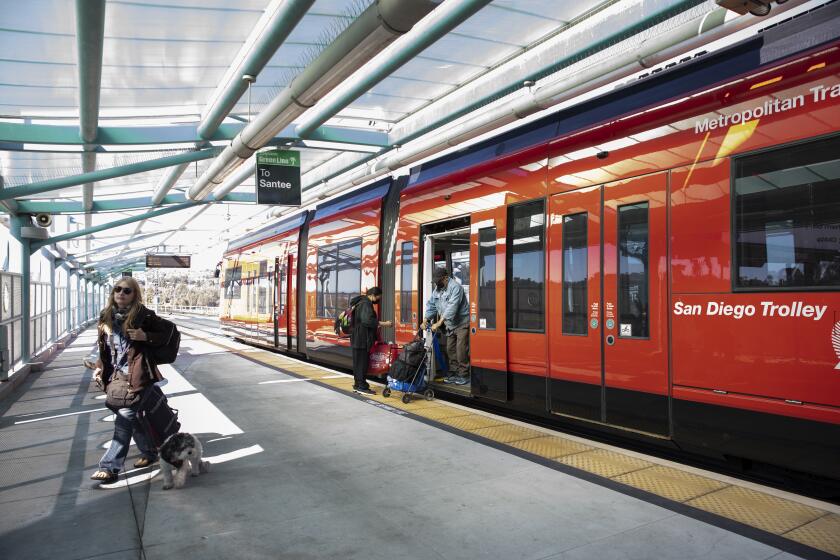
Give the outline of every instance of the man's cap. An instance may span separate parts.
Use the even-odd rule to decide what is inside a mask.
[[[434,272],[433,274],[433,278],[434,282],[437,282],[448,276],[448,273],[445,268],[437,267]]]

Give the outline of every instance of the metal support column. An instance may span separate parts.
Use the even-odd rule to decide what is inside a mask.
[[[31,223],[29,215],[16,215],[11,217],[11,233],[21,244],[21,294],[22,299],[21,304],[21,360],[24,364],[28,363],[31,356],[30,341],[30,324],[31,320],[30,305],[31,278],[30,261],[31,256],[30,239],[21,237],[21,228],[29,226]]]
[[[82,299],[82,284],[83,278],[81,270],[77,270],[77,297],[75,309],[76,322],[73,329],[80,328],[83,321],[82,318],[82,310],[81,305]]]
[[[57,271],[54,258],[50,258],[50,320],[49,341],[50,345],[56,343],[58,331],[57,326],[56,294],[57,290],[56,273]]]
[[[90,285],[90,280],[87,278],[85,278],[84,303],[84,321],[86,322],[90,319],[90,315],[89,294],[91,286]]]
[[[69,266],[65,266],[66,276],[67,276],[66,295],[65,307],[66,317],[66,330],[68,334],[72,331],[72,315],[71,304],[72,300],[71,281],[72,271]]]

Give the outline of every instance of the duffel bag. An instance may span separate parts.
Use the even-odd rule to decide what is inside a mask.
[[[169,436],[179,432],[181,425],[178,419],[178,411],[171,408],[165,395],[159,386],[152,384],[144,394],[140,409],[139,418],[144,425],[152,443],[156,447],[160,447]]]

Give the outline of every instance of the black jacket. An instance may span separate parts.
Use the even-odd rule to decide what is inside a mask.
[[[376,340],[379,321],[374,310],[373,305],[369,298],[364,295],[354,297],[349,303],[354,309],[352,317],[351,342],[351,347],[355,349],[364,349],[369,351],[372,347]]]
[[[146,349],[150,346],[159,346],[167,342],[168,330],[165,323],[155,313],[144,306],[138,318],[139,326],[146,334],[147,338],[146,342],[131,341],[128,352],[128,368],[130,386],[134,389],[139,389],[163,379],[156,365],[146,358]],[[110,343],[110,335],[98,328],[98,346],[99,356],[96,366],[102,370],[102,378],[107,385],[113,372]]]

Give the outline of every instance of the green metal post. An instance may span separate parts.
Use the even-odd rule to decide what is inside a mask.
[[[326,98],[324,102],[319,104],[296,128],[297,134],[303,138],[310,136],[317,128],[402,66],[485,6],[490,3],[490,0],[450,0],[436,9],[435,14],[442,10],[446,13],[438,17],[420,34],[400,44],[400,48],[393,50],[388,58],[380,61],[372,68],[366,65],[361,79],[354,82],[353,87],[342,91],[338,95]]]
[[[65,313],[66,311],[65,326],[68,334],[72,329],[71,294],[72,296],[71,287],[71,283],[70,281],[72,273],[69,265],[63,265],[65,269],[66,275],[65,300]]]
[[[77,270],[77,286],[76,295],[77,297],[75,309],[76,322],[73,329],[80,329],[82,322],[81,306],[82,296],[82,279],[83,279],[81,270]]]
[[[30,341],[30,323],[31,319],[30,306],[30,283],[31,279],[30,260],[31,258],[30,239],[21,237],[21,228],[31,225],[30,218],[28,215],[16,215],[11,217],[11,233],[21,244],[21,280],[22,284],[21,289],[22,298],[21,305],[21,361],[25,364],[29,362],[31,356]]]
[[[230,81],[225,89],[209,108],[197,129],[198,134],[203,138],[209,140],[218,129],[220,124],[233,108],[248,88],[247,82],[242,79],[242,75],[251,75],[256,77],[272,57],[311,6],[314,0],[288,0],[280,6],[260,37],[254,44],[252,49],[240,64],[236,75],[232,76]]]
[[[90,283],[89,279],[85,278],[84,301],[84,314],[83,314],[85,323],[89,318],[90,310],[89,301]]]
[[[57,339],[57,332],[56,291],[56,267],[55,260],[51,258],[50,261],[50,335],[49,340],[50,344],[54,344]]]

